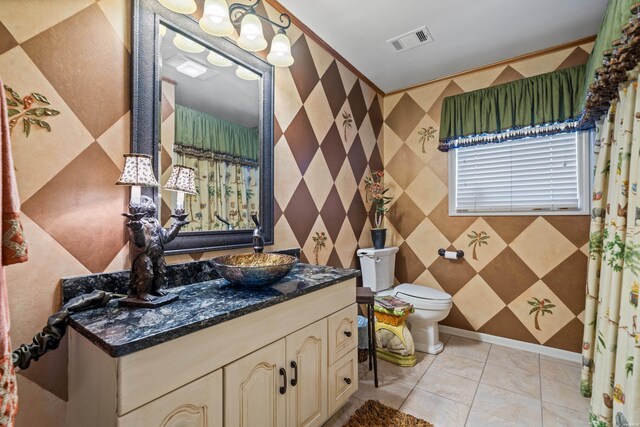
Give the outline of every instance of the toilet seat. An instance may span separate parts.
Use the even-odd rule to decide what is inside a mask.
[[[413,284],[405,284],[407,283],[396,286],[393,290],[393,295],[413,304],[415,308],[429,308],[433,309],[450,307],[452,302],[452,297],[447,293],[430,287]]]

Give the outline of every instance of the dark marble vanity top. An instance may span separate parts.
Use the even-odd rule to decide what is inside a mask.
[[[230,285],[226,280],[201,273],[208,270],[207,261],[191,263],[189,268],[196,268],[199,273],[192,276],[196,278],[193,283],[181,286],[168,286],[166,290],[179,295],[179,299],[167,305],[153,309],[119,307],[115,301],[111,301],[107,306],[73,314],[68,324],[112,357],[120,357],[259,310],[361,275],[359,270],[343,269],[299,263],[289,274],[276,284],[256,289]],[[86,283],[80,278],[63,279],[63,293],[65,301],[77,294],[81,283]],[[97,275],[84,277],[94,288],[108,290],[107,280],[97,279]],[[122,285],[123,279],[114,272],[113,283],[117,289]]]

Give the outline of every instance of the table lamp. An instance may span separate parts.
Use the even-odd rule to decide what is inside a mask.
[[[184,203],[185,193],[194,195],[197,194],[195,186],[195,170],[192,168],[180,165],[174,165],[172,172],[167,182],[163,188],[169,191],[177,192],[175,214],[170,216],[177,219],[180,221],[184,221],[189,214],[184,212]]]

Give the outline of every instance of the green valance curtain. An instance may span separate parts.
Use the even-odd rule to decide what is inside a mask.
[[[439,150],[443,151],[464,146],[494,142],[522,137],[559,133],[575,128],[582,111],[586,65],[581,65],[496,86],[448,97],[443,100],[440,126],[440,139]]]
[[[628,80],[628,73],[636,66],[640,47],[640,23],[638,14],[640,13],[640,3],[629,0],[610,0],[609,2],[588,63],[585,78],[584,113],[579,127],[584,128],[594,126],[595,122],[607,112],[610,106],[618,97],[618,86]]]
[[[255,128],[246,128],[207,114],[176,104],[175,113],[175,140],[174,151],[179,154],[184,154],[197,157],[220,160],[257,167],[259,158],[259,131]]]

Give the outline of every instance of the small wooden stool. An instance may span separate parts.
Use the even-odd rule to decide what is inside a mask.
[[[356,300],[357,304],[363,304],[367,305],[368,332],[369,354],[369,371],[373,366],[374,376],[374,383],[376,388],[378,387],[377,364],[377,359],[375,337],[375,330],[374,303],[375,305],[374,295],[371,289],[367,287],[356,287]]]

